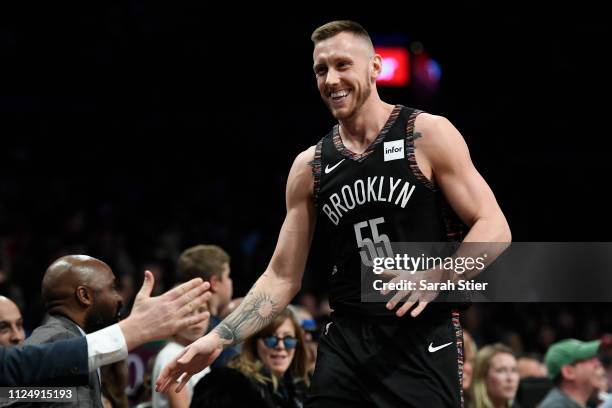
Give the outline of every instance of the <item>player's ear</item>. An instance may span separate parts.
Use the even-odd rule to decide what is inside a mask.
[[[382,59],[381,55],[377,54],[375,54],[371,59],[370,66],[370,70],[371,74],[370,76],[372,81],[375,82],[378,77],[382,71]]]

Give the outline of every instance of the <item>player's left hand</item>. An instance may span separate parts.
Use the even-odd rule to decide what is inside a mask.
[[[422,288],[419,282],[424,281],[431,283],[440,281],[442,274],[439,270],[432,270],[413,272],[401,270],[388,270],[383,273],[383,277],[391,278],[388,283],[411,282],[413,290],[398,290],[386,304],[387,310],[392,310],[401,302],[405,303],[396,310],[396,316],[401,317],[405,315],[413,306],[415,308],[409,313],[413,317],[417,317],[427,306],[431,302],[438,296],[439,290],[428,288]],[[380,293],[385,296],[391,291],[389,290],[384,290]]]

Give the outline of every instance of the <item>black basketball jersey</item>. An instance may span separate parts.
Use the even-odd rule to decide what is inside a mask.
[[[395,242],[437,242],[458,241],[462,239],[463,227],[446,202],[438,188],[419,171],[414,154],[414,122],[420,111],[397,104],[379,135],[363,154],[358,155],[344,148],[337,125],[317,144],[313,164],[314,188],[314,199],[318,214],[317,234],[314,239],[321,239],[329,253],[329,258],[333,264],[330,272],[331,278],[330,305],[333,310],[347,310],[370,315],[391,315],[383,303],[361,303],[361,262],[371,261],[372,254],[391,253],[390,243]]]

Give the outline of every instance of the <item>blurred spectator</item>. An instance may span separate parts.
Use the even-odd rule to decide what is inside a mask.
[[[306,309],[310,314],[316,318],[320,316],[319,302],[317,297],[315,293],[308,291],[306,291],[299,297],[298,304]]]
[[[209,302],[209,310],[211,314],[210,323],[208,327],[208,331],[212,330],[221,322],[220,311],[226,309],[231,302],[233,291],[233,283],[230,275],[231,271],[230,266],[230,257],[225,250],[215,245],[198,245],[184,250],[180,255],[177,262],[177,276],[180,282],[188,281],[198,277],[210,282],[212,296]],[[239,346],[226,347],[221,354],[210,367],[215,368],[227,365],[230,359],[238,354],[240,349]]]
[[[135,408],[148,408],[152,407],[152,399],[154,391],[152,387],[156,379],[153,376],[153,371],[155,362],[155,358],[150,358],[147,362],[145,371],[144,369],[142,382],[131,397],[132,397],[135,402]]]
[[[521,380],[528,377],[542,378],[547,376],[547,371],[546,367],[536,355],[525,355],[518,358],[517,362],[519,375]]]
[[[503,344],[497,343],[496,344],[483,347],[477,354],[474,372],[474,377],[472,386],[473,404],[473,408],[490,408],[513,407],[517,406],[514,402],[518,387],[519,379],[516,360],[511,349]]]
[[[303,331],[305,342],[305,346],[307,357],[307,371],[310,377],[314,372],[315,365],[316,363],[318,342],[320,330],[314,318],[304,307],[293,305],[289,305],[288,307],[294,314],[299,324]]]
[[[177,276],[180,281],[187,281],[199,277],[211,283],[211,291],[213,295],[209,303],[211,316],[218,316],[220,309],[224,308],[231,302],[233,290],[232,280],[230,276],[231,271],[230,266],[230,258],[226,251],[215,245],[198,245],[187,249],[180,254],[177,264]]]
[[[245,339],[241,354],[231,362],[230,366],[236,369],[248,377],[256,385],[268,408],[302,408],[309,381],[307,370],[307,356],[304,341],[304,337],[297,321],[292,312],[287,307],[272,322],[258,333]]]
[[[14,302],[6,297],[0,295],[0,346],[14,346],[23,344],[25,337],[25,333],[23,327],[23,319],[20,310]]]
[[[544,399],[553,386],[547,375],[547,368],[541,361],[541,357],[535,353],[524,355],[518,358],[517,364],[520,378],[519,387],[516,400],[524,408],[534,407]]]
[[[477,346],[472,336],[467,330],[463,330],[464,358],[463,370],[462,385],[464,396],[465,405],[469,407],[473,399],[471,391],[471,387],[473,378],[473,372],[477,351]]]
[[[597,372],[603,366],[597,357],[601,342],[599,340],[584,342],[574,339],[566,339],[553,344],[546,353],[545,360],[549,376],[553,381],[555,386],[548,394],[542,403],[541,408],[585,407],[588,400],[596,390],[598,383]]]
[[[190,407],[195,408],[236,408],[240,407],[257,408],[268,408],[254,383],[239,371],[225,367],[220,367],[212,371],[198,382],[194,389],[194,393]]]
[[[151,379],[151,388],[155,388],[155,382],[164,367],[190,344],[201,337],[206,330],[209,322],[207,320],[201,323],[190,326],[186,329],[177,333],[172,339],[159,353],[156,358]],[[203,377],[210,372],[210,368],[207,368],[202,371],[192,376],[185,387],[178,393],[174,391],[175,385],[165,394],[161,393],[153,392],[152,401],[153,408],[164,408],[168,407],[175,408],[187,408],[190,404],[194,388],[197,382]],[[207,308],[201,308],[193,312],[194,314],[203,312]]]
[[[601,366],[596,369],[595,376],[595,390],[587,402],[587,407],[597,408],[610,399],[610,395],[608,392],[608,385],[606,373],[604,368],[605,367]]]
[[[233,312],[241,303],[244,298],[245,297],[239,297],[231,300],[223,309],[219,311],[219,319],[223,319]]]
[[[125,392],[128,382],[128,368],[125,360],[101,367],[101,390],[103,401],[105,398],[112,408],[128,408],[129,405],[127,396]]]

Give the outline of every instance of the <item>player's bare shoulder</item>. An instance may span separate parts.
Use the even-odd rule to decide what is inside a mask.
[[[287,186],[287,195],[298,198],[308,197],[312,197],[314,186],[314,179],[312,171],[312,167],[314,159],[316,146],[313,145],[296,156],[289,174]]]
[[[458,154],[462,154],[467,153],[467,146],[463,137],[460,133],[448,119],[442,116],[425,113],[421,113],[416,117],[413,137],[417,161],[420,159],[429,165],[434,167],[445,162]]]
[[[312,164],[314,160],[315,155],[316,145],[312,145],[307,149],[303,151],[299,154],[296,156],[295,163],[306,166],[310,169],[312,169]]]

